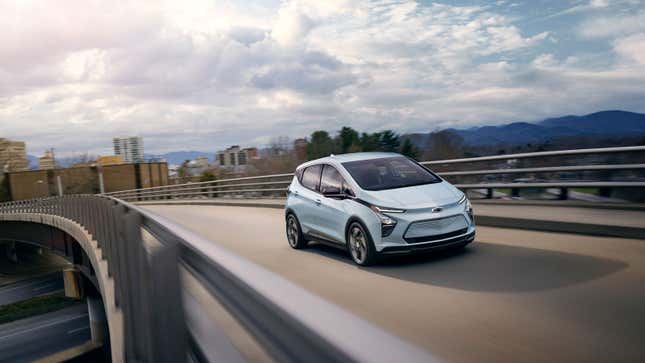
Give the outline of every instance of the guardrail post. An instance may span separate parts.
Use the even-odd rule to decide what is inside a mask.
[[[520,195],[519,188],[512,188],[511,191],[511,196],[514,197],[519,197]]]
[[[558,196],[558,199],[561,200],[567,200],[568,198],[568,188],[564,187],[562,188],[560,188],[560,192]]]
[[[180,246],[176,243],[152,250],[150,257],[150,303],[148,307],[151,318],[151,346],[154,356],[152,362],[166,362],[171,363],[185,361],[187,348],[187,339],[178,266]]]
[[[493,197],[493,189],[491,188],[487,188],[486,191],[486,199],[492,199]]]

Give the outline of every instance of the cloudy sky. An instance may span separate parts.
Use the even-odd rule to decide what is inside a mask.
[[[214,151],[230,144],[264,145],[274,136],[301,137],[316,129],[335,130],[346,124],[363,131],[390,129],[405,132],[541,119],[566,114],[584,114],[609,108],[645,112],[645,3],[641,1],[600,0],[560,1],[411,1],[293,0],[223,1],[215,0],[129,1],[66,0],[54,1],[0,0],[0,136],[27,141],[28,152],[36,155],[53,146],[61,154],[81,153],[110,154],[112,136],[143,135],[147,153],[186,150]]]

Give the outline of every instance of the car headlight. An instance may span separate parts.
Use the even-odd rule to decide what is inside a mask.
[[[406,210],[401,209],[381,207],[372,205],[368,206],[376,215],[379,219],[381,223],[381,231],[382,237],[386,237],[390,235],[394,229],[397,223],[396,219],[382,213],[404,213]]]
[[[471,222],[472,223],[474,223],[474,215],[471,202],[466,198],[464,205],[464,210],[468,215]]]

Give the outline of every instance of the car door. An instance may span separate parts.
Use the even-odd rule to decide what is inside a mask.
[[[303,172],[301,180],[301,184],[304,188],[299,188],[295,197],[299,199],[301,206],[297,215],[304,233],[308,233],[312,230],[318,230],[318,226],[320,219],[318,214],[322,196],[318,193],[319,188],[322,165],[318,164],[307,167]]]
[[[345,240],[344,232],[345,228],[345,224],[348,218],[345,206],[347,200],[335,197],[324,197],[325,192],[330,192],[336,194],[341,194],[345,188],[345,183],[343,178],[336,168],[330,165],[325,164],[322,171],[320,186],[320,190],[322,198],[319,207],[319,221],[320,228],[319,232],[327,239],[333,242],[344,244]]]

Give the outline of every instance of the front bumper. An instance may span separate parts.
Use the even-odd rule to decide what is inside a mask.
[[[423,243],[410,244],[384,247],[380,252],[380,254],[388,255],[395,254],[402,254],[421,253],[433,251],[437,251],[466,245],[474,241],[476,231],[474,229],[469,233],[463,235],[438,241]]]

